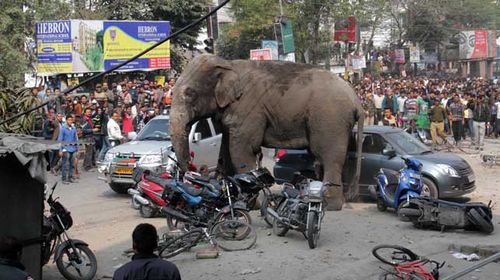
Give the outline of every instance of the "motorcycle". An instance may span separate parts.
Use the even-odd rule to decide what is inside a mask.
[[[138,167],[135,168],[131,178],[134,180],[135,184],[134,188],[130,188],[127,192],[131,195],[133,208],[138,209],[142,217],[149,218],[156,216],[158,214],[161,207],[166,205],[166,203],[163,199],[164,186],[162,184],[164,179],[171,179],[175,174],[175,163],[170,159],[168,159],[165,166],[165,171],[159,174],[154,173],[149,170],[144,170]],[[196,171],[196,166],[190,162],[189,169],[191,171]],[[191,154],[191,158],[193,158],[195,154]]]
[[[52,255],[54,255],[54,261],[60,273],[68,280],[89,280],[94,278],[97,270],[97,261],[95,255],[89,248],[87,243],[81,240],[75,239],[71,239],[66,231],[72,226],[73,222],[70,212],[58,201],[58,198],[53,199],[53,194],[57,184],[56,182],[51,189],[51,192],[46,201],[50,208],[50,215],[43,217],[42,237],[25,241],[25,245],[37,243],[42,243],[42,266],[48,263]]]
[[[281,193],[284,198],[275,211],[272,207],[267,207],[267,213],[273,217],[273,230],[276,235],[283,236],[291,229],[301,232],[308,241],[309,248],[314,249],[317,245],[321,228],[321,223],[324,216],[323,196],[326,189],[323,182],[309,179],[301,175],[295,175],[301,177],[300,181],[294,185],[285,182]],[[299,181],[295,179],[293,181]]]
[[[218,181],[204,177],[199,174],[192,171],[183,171],[175,159],[170,156],[169,157],[175,164],[175,175],[170,179],[160,178],[156,176],[146,178],[163,188],[161,198],[166,204],[158,208],[161,214],[165,214],[169,230],[184,230],[189,225],[182,222],[189,220],[191,224],[200,225],[205,225],[215,216],[215,221],[219,221],[229,218],[240,218],[245,222],[251,224],[251,219],[246,209],[246,204],[240,200],[233,203],[232,191],[233,193],[235,188],[222,179],[222,186]],[[136,200],[143,206],[151,206],[151,202],[139,199]]]
[[[454,229],[477,230],[488,234],[494,231],[494,227],[492,221],[491,200],[488,205],[481,203],[459,203],[441,200],[428,197],[419,197],[410,199],[408,204],[401,208],[398,214],[404,219],[411,221],[416,228],[426,228],[437,229],[443,231],[446,229]]]
[[[261,215],[269,226],[272,226],[272,219],[267,214],[267,208],[270,207],[276,209],[281,199],[281,196],[271,193],[270,187],[276,182],[268,169],[264,167],[257,167],[257,168],[245,173],[238,174],[228,178],[231,184],[237,185],[238,197],[247,203],[247,210],[252,210],[256,208],[257,200],[262,190],[263,196],[264,194],[260,209],[261,211]]]
[[[423,186],[421,171],[422,167],[422,163],[415,159],[402,157],[406,166],[398,172],[390,169],[381,168],[375,178],[377,182],[376,196],[377,198],[377,209],[380,211],[386,211],[388,207],[398,210],[407,203],[410,198],[419,197],[421,193]],[[373,187],[370,191],[373,193]]]

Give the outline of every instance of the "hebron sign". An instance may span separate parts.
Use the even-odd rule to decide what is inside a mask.
[[[166,21],[98,21],[76,20],[40,22],[36,26],[37,52],[37,66],[38,74],[102,72],[111,68],[123,62],[170,35],[170,23]],[[170,54],[170,45],[168,41],[148,53],[119,69],[123,71],[128,70],[140,70],[167,69],[171,67]]]

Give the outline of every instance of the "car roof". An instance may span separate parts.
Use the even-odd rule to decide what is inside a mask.
[[[368,126],[364,126],[363,128],[363,132],[366,133],[375,133],[380,134],[395,133],[404,132],[402,129],[390,126],[379,126],[372,125]],[[355,132],[357,132],[357,126],[352,130]]]
[[[168,119],[170,118],[169,115],[159,115],[155,117],[151,120],[164,119],[170,120]]]

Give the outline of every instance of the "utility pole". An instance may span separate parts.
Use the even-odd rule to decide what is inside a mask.
[[[279,0],[280,12],[280,16],[283,16],[283,5],[282,0]]]

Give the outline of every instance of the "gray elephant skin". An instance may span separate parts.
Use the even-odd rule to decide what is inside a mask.
[[[276,61],[226,60],[213,55],[199,55],[189,63],[173,88],[173,95],[171,115],[172,142],[181,167],[185,169],[190,158],[188,140],[188,135],[191,125],[201,118],[212,117],[219,122],[223,130],[223,139],[221,153],[230,160],[231,171],[236,173],[245,172],[256,166],[256,157],[262,147],[292,149],[309,149],[321,166],[323,173],[323,180],[328,186],[325,196],[328,203],[328,209],[341,210],[344,199],[341,174],[353,128],[357,121],[358,129],[358,139],[361,139],[363,124],[363,110],[351,86],[343,80],[327,71],[310,65]],[[357,197],[361,157],[357,156],[357,166],[353,180],[348,188],[347,198]],[[361,154],[361,141],[357,141],[357,155]]]

